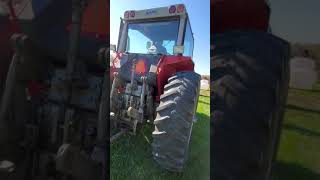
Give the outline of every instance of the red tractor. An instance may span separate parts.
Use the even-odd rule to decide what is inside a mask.
[[[270,9],[268,3],[263,0],[213,0],[211,4],[211,28],[212,32],[211,39],[212,46],[211,71],[211,122],[213,127],[211,132],[212,156],[212,178],[218,180],[269,180],[272,176],[277,153],[288,88],[289,74],[289,60],[290,56],[289,43],[271,34],[269,24]]]
[[[107,63],[106,48],[109,44],[109,8],[106,0],[23,0],[0,0],[1,7],[6,9],[7,15],[1,18],[0,38],[1,79],[5,79],[5,86],[1,95],[0,118],[0,180],[20,180],[24,179],[39,180],[101,180],[105,180],[108,176],[108,133],[109,125],[108,121],[109,85],[109,67]],[[12,34],[11,43],[8,39]]]
[[[194,41],[191,26],[185,6],[181,4],[165,7],[143,10],[130,10],[125,12],[124,16],[121,20],[117,49],[111,48],[111,59],[110,63],[112,75],[112,81],[110,96],[110,103],[111,137],[111,141],[124,132],[128,132],[132,134],[136,134],[137,127],[141,126],[149,122],[155,124],[155,129],[152,134],[153,139],[152,146],[152,153],[155,160],[161,167],[171,171],[182,171],[186,163],[191,136],[193,123],[196,119],[195,117],[200,87],[200,75],[194,72],[194,63],[192,60]]]

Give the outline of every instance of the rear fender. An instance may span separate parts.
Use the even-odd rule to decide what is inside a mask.
[[[164,87],[170,77],[174,75],[178,72],[187,71],[194,71],[194,64],[191,58],[192,57],[178,56],[164,56],[166,55],[162,56],[158,64],[157,71],[157,95],[156,100],[159,101],[160,99],[161,93],[162,95],[164,91]]]

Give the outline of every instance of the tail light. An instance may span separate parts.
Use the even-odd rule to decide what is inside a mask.
[[[145,74],[147,70],[146,64],[144,60],[139,60],[136,65],[135,70],[136,73],[141,74]]]
[[[135,12],[133,11],[130,12],[130,17],[135,17]]]
[[[129,18],[129,12],[127,10],[124,14],[125,19],[126,18]]]
[[[169,9],[169,13],[171,14],[176,12],[176,6],[171,6]]]

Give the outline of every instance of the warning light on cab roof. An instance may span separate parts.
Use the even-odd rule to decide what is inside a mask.
[[[126,11],[124,14],[125,19],[126,18],[129,18],[129,11]]]
[[[130,13],[130,17],[133,17],[131,18],[135,17],[135,11],[131,11]]]
[[[126,11],[124,14],[125,19],[126,18],[130,18],[128,17],[134,18],[135,16],[135,11]]]
[[[175,7],[174,5],[169,8],[169,13],[172,14],[176,12],[176,5]]]
[[[185,9],[185,8],[183,4],[179,4],[181,5],[178,5],[177,10],[178,13],[183,13]]]

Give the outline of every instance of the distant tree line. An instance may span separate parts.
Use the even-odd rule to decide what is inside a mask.
[[[210,75],[201,75],[201,79],[203,80],[207,80],[210,81]]]

